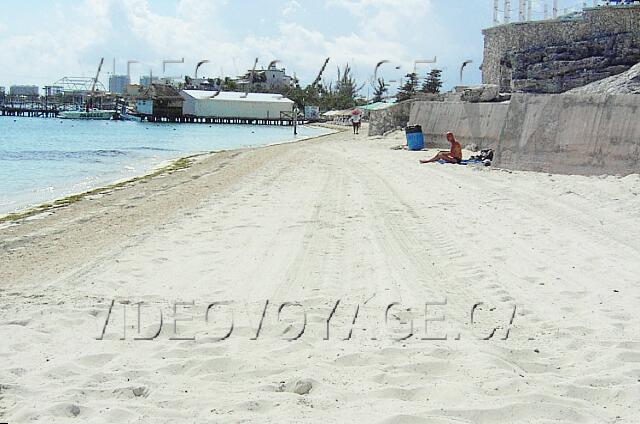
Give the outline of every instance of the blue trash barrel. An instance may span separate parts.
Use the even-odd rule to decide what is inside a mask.
[[[424,136],[422,132],[422,129],[420,125],[416,125],[412,126],[406,126],[405,131],[408,149],[414,151],[422,150],[424,147]]]

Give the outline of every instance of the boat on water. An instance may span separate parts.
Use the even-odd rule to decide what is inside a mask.
[[[132,113],[127,109],[126,105],[123,104],[120,110],[120,111],[115,119],[123,121],[128,121],[141,122],[141,117]]]
[[[76,111],[65,111],[59,113],[58,117],[62,119],[91,120],[112,120],[117,113],[115,110],[90,110],[86,111],[78,110]]]

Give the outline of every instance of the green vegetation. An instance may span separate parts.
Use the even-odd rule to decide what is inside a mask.
[[[304,110],[305,105],[319,106],[322,111],[349,109],[361,104],[365,104],[367,102],[357,97],[357,93],[359,89],[353,76],[350,65],[347,63],[344,68],[338,68],[337,73],[337,82],[326,85],[321,83],[309,85],[303,89],[296,80],[294,87],[284,90],[280,93],[294,101],[300,110]]]
[[[378,79],[374,88],[374,93],[373,102],[380,102],[388,91],[388,88],[383,78],[378,78]]]
[[[223,81],[222,82],[222,89],[228,91],[236,91],[238,88],[237,83],[229,77],[225,77]]]
[[[416,72],[410,73],[405,76],[407,80],[401,88],[396,96],[398,101],[402,101],[407,100],[413,97],[417,93],[417,89],[419,81]]]
[[[435,94],[440,93],[443,83],[441,78],[442,74],[442,71],[437,69],[433,69],[426,78],[422,86],[422,93],[430,93]]]

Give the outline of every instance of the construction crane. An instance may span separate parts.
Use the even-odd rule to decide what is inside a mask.
[[[323,74],[330,60],[330,58],[327,58],[324,63],[317,76],[315,80],[313,81],[312,86],[313,87],[315,87],[321,80]]]
[[[104,63],[104,58],[101,58],[95,77],[92,82],[92,83],[88,97],[86,106],[86,110],[87,112],[91,109],[93,101],[93,97],[102,67]]]
[[[91,87],[91,92],[92,94],[95,90],[103,64],[104,64],[104,58],[101,58],[98,68]]]

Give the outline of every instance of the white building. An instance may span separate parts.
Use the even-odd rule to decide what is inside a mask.
[[[273,65],[264,72],[265,77],[267,85],[271,88],[286,87],[291,86],[293,81],[291,77],[286,74],[285,69],[278,69]]]
[[[10,95],[15,96],[31,96],[35,97],[39,95],[39,87],[32,85],[15,85],[10,87]]]
[[[249,85],[254,89],[259,91],[268,90],[274,90],[288,88],[294,85],[294,79],[286,74],[285,68],[278,69],[274,63],[268,69],[256,70],[253,73],[253,79],[251,82],[251,77],[252,71],[250,70],[243,76],[236,80],[239,88],[243,89]]]
[[[185,89],[190,90],[215,91],[219,91],[221,88],[222,82],[220,78],[194,78],[186,77],[186,85]]]
[[[109,78],[109,92],[117,94],[125,94],[127,85],[130,84],[130,78],[126,75],[111,75]]]
[[[247,94],[240,92],[217,92],[197,90],[184,90],[179,92],[184,100],[183,111],[184,116],[203,117],[234,118],[265,119],[280,119],[283,113],[292,113],[294,105],[293,101],[278,94],[262,93],[251,93]]]

